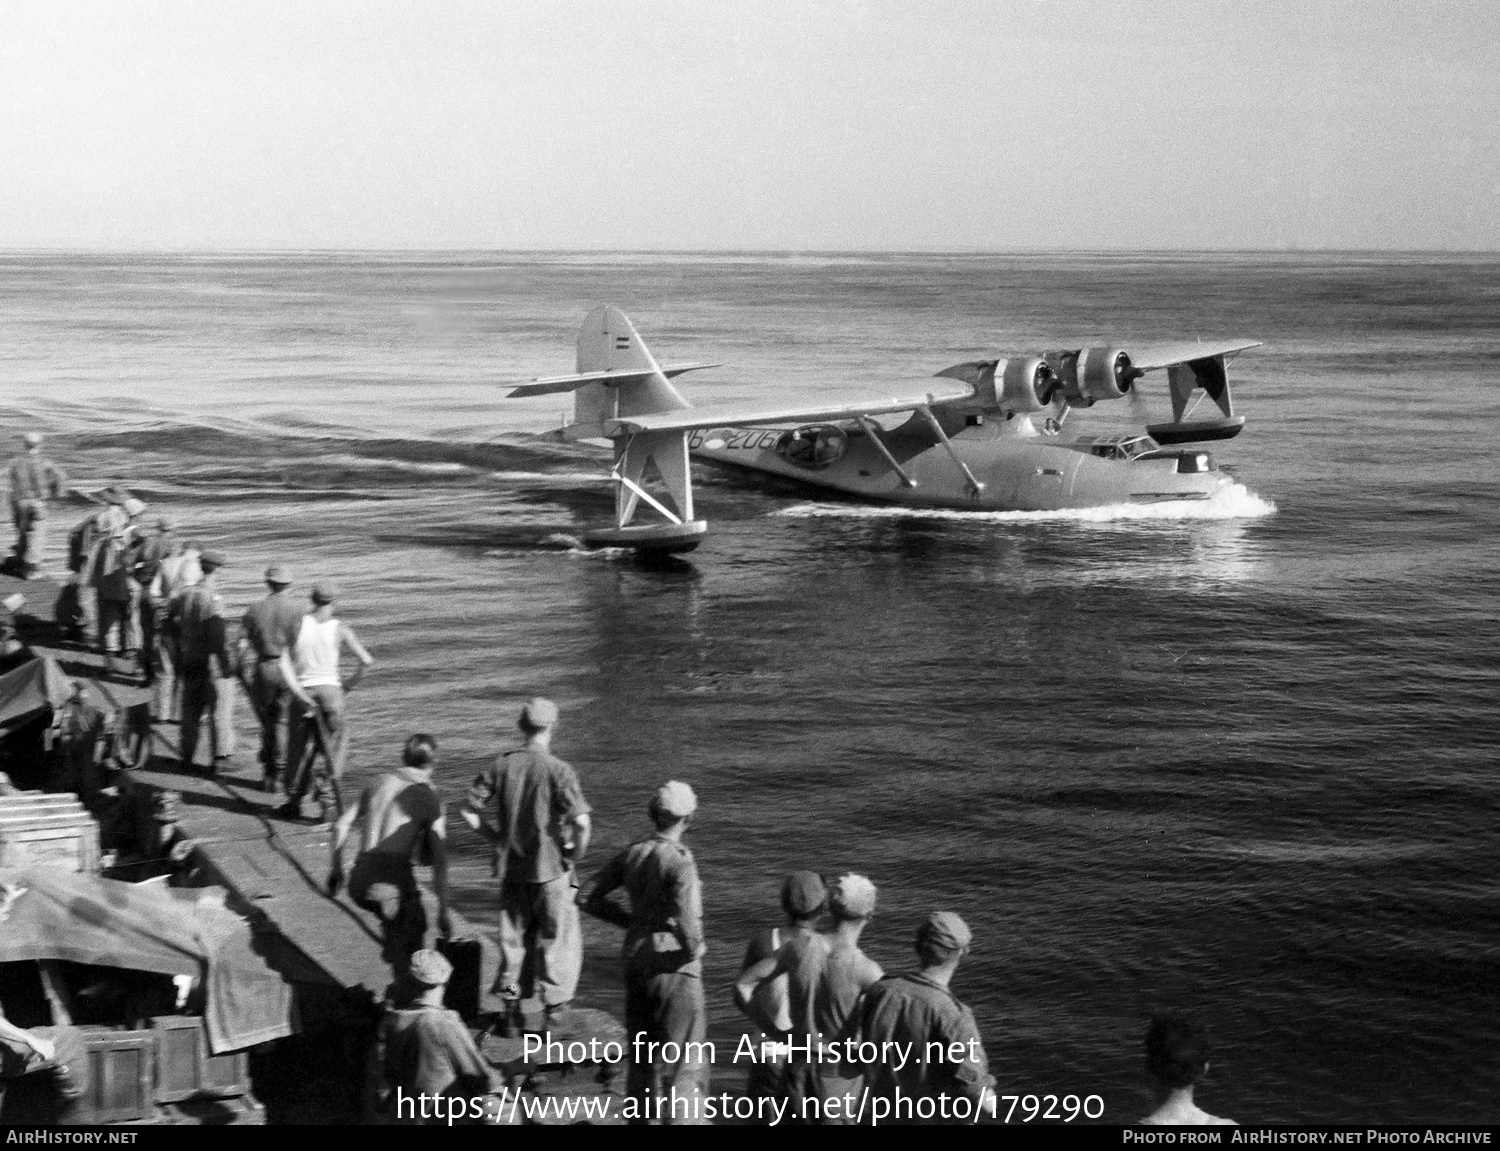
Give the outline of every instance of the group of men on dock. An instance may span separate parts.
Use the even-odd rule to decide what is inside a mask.
[[[624,928],[625,1023],[636,1055],[627,1072],[626,1095],[659,1122],[707,1122],[708,1077],[702,891],[694,857],[684,841],[699,804],[691,785],[673,780],[656,789],[646,808],[654,830],[615,855],[580,893],[575,873],[592,835],[591,811],[574,769],[551,752],[559,709],[541,697],[524,705],[517,723],[524,746],[502,755],[474,780],[460,814],[465,824],[494,847],[500,914],[500,969],[493,988],[503,1004],[495,1027],[511,1038],[528,1029],[523,1003],[539,1002],[542,1016],[529,1029],[546,1034],[560,1028],[577,988],[584,958],[579,910]],[[853,1123],[866,1090],[887,1099],[958,1099],[975,1116],[994,1086],[973,1016],[950,992],[949,983],[972,942],[968,926],[951,911],[929,915],[916,934],[918,971],[889,977],[859,949],[859,937],[875,912],[876,888],[863,875],[844,875],[827,885],[811,871],[788,876],[781,901],[791,923],[753,940],[735,992],[736,1001],[763,1032],[749,1091],[779,1100],[780,1113],[807,1122]],[[346,876],[342,852],[356,822],[364,823],[359,852],[348,876],[351,897],[381,918],[391,963],[421,989],[434,970],[446,977],[452,967],[422,946],[427,926],[412,863],[431,861],[440,916],[446,918],[446,819],[432,782],[438,747],[430,735],[415,735],[404,748],[404,766],[372,783],[338,823],[333,839],[329,889],[336,891]],[[432,1061],[454,1068],[473,1065],[468,1041],[449,1023],[426,1025],[401,1016],[403,1030],[435,1046]],[[401,1066],[415,1066],[407,1038],[402,1040],[400,1066],[387,1062],[389,1081],[409,1094],[433,1085],[403,1080]],[[441,1010],[441,996],[420,996],[401,1011]],[[925,1057],[932,1041],[941,1042],[944,1059]],[[831,931],[816,930],[823,914],[832,916]],[[899,1058],[915,1044],[923,1059]]]
[[[245,611],[237,638],[232,638],[216,575],[227,563],[224,553],[178,537],[170,518],[146,522],[147,504],[113,485],[91,497],[98,506],[73,529],[68,542],[68,565],[72,573],[61,615],[71,618],[86,645],[95,646],[108,658],[137,659],[145,681],[154,687],[154,714],[157,721],[180,724],[179,760],[192,768],[206,727],[210,773],[235,752],[233,715],[237,684],[244,690],[262,730],[260,760],[264,789],[287,796],[278,813],[298,819],[308,793],[321,803],[324,820],[337,813],[336,791],[344,747],[343,694],[373,661],[352,630],[332,615],[339,590],[327,581],[312,586],[308,610],[291,599],[292,575],[276,563],[264,572],[269,594]],[[25,579],[40,575],[48,504],[67,492],[67,476],[41,453],[42,436],[31,431],[23,437],[25,451],[10,462],[7,479],[17,542],[7,568]],[[340,681],[339,658],[347,650],[357,661],[349,684]]]

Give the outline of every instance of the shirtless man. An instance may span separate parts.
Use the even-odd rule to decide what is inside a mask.
[[[829,934],[810,932],[789,938],[776,954],[766,957],[743,971],[735,987],[735,1000],[745,1009],[760,988],[777,979],[786,978],[793,1058],[788,1063],[784,1083],[792,1121],[841,1124],[849,1120],[838,1100],[861,1097],[861,1080],[838,1076],[831,1060],[827,1066],[811,1053],[840,1035],[862,994],[885,976],[880,966],[863,954],[858,945],[861,934],[875,912],[877,889],[865,876],[850,873],[829,884],[828,905],[835,925]]]
[[[1155,1082],[1158,1108],[1139,1122],[1145,1125],[1237,1125],[1234,1120],[1215,1116],[1204,1111],[1194,1102],[1194,1088],[1204,1077],[1209,1069],[1207,1042],[1202,1028],[1173,1017],[1155,1017],[1146,1036],[1147,1068]]]
[[[331,847],[330,894],[336,894],[344,879],[342,848],[357,819],[363,822],[360,849],[348,878],[350,896],[358,906],[379,915],[384,933],[386,957],[398,974],[404,974],[414,953],[424,946],[427,923],[413,864],[430,862],[439,910],[438,929],[445,938],[451,931],[447,904],[446,813],[431,780],[437,760],[437,742],[427,734],[415,734],[405,743],[402,768],[389,772],[364,789],[357,804],[345,811],[335,824]]]

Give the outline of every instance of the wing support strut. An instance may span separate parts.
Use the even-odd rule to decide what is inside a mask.
[[[878,435],[878,429],[867,416],[860,415],[854,418],[886,461],[899,477],[903,484],[909,488],[916,488],[917,483],[899,464]]]
[[[942,428],[940,423],[926,404],[916,409],[924,418],[945,448],[955,465],[964,475],[968,482],[971,495],[978,496],[984,489],[984,484],[978,481],[969,468],[958,455],[949,438]]]

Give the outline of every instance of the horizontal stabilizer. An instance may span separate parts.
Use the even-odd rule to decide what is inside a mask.
[[[924,393],[899,397],[873,396],[863,399],[831,400],[820,405],[764,409],[730,408],[691,408],[667,412],[620,417],[609,422],[603,433],[607,436],[655,431],[769,425],[857,417],[906,410],[972,396],[972,388],[948,386]]]
[[[613,386],[644,382],[655,377],[656,373],[649,370],[636,370],[620,369],[538,378],[517,387],[507,393],[507,399],[570,392],[593,383],[600,383]],[[669,379],[690,371],[721,366],[715,363],[689,363],[683,364],[662,366],[659,373]]]
[[[1134,368],[1144,372],[1207,358],[1235,354],[1261,345],[1260,341],[1238,340],[1214,343],[1188,341],[1129,350],[1130,364]]]

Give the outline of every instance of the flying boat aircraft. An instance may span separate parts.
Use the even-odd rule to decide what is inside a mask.
[[[707,363],[659,364],[625,313],[608,305],[590,312],[579,329],[575,374],[535,379],[508,392],[509,398],[575,392],[575,418],[556,433],[566,441],[606,439],[614,446],[615,524],[585,533],[588,545],[677,553],[697,547],[708,525],[694,516],[690,457],[793,479],[856,497],[908,506],[976,510],[1048,510],[1210,498],[1230,482],[1201,443],[1235,436],[1245,421],[1233,412],[1225,365],[1257,341],[1192,342],[1130,349],[1106,346],[977,359],[943,369],[924,390],[755,408],[694,407],[670,381],[689,371],[720,366]],[[1174,418],[1134,434],[1069,437],[1061,431],[1071,411],[1129,395],[1142,375],[1165,369]],[[1192,412],[1206,395],[1222,415],[1193,421]],[[906,412],[910,417],[889,429],[873,417]]]

